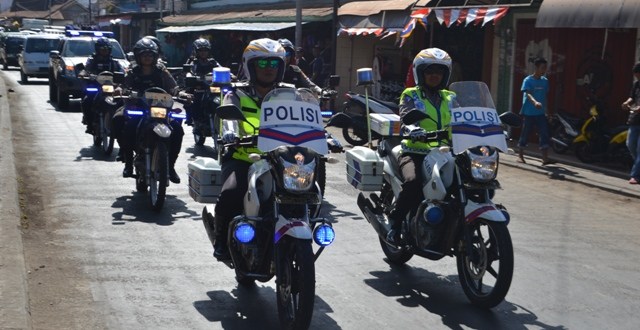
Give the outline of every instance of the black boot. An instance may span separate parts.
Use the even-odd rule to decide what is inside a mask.
[[[214,222],[215,226],[214,227],[215,238],[214,249],[214,257],[220,261],[230,260],[230,256],[227,245],[227,225],[226,221],[218,216],[216,216]]]
[[[174,166],[171,166],[169,173],[169,178],[172,183],[178,184],[181,182],[180,178],[175,169]]]
[[[133,157],[129,151],[129,153],[125,152],[124,151],[125,165],[122,176],[126,178],[131,176],[131,178],[135,177],[133,171]]]

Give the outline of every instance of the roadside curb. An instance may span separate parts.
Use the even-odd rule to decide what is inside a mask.
[[[539,157],[535,154],[525,152],[525,156],[526,164],[517,162],[517,156],[513,155],[501,154],[500,163],[508,166],[544,175],[553,180],[564,180],[603,190],[628,197],[640,199],[640,187],[636,187],[629,185],[625,179],[622,179],[619,172],[599,169],[597,171],[575,166],[559,160],[556,164],[545,167],[534,165],[530,163],[535,162],[540,162]]]
[[[0,76],[0,142],[0,169],[0,180],[2,188],[0,192],[0,211],[2,215],[2,221],[0,221],[0,318],[3,329],[32,329],[29,309],[26,276],[26,268],[20,222],[21,213],[19,204],[18,187],[15,164],[12,137],[12,127],[8,97],[8,91],[3,78]]]

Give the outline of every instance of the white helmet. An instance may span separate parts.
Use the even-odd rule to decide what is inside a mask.
[[[415,82],[417,86],[425,86],[423,72],[428,66],[435,65],[443,67],[445,70],[441,84],[436,88],[440,89],[445,88],[448,84],[451,72],[452,60],[448,53],[438,48],[429,48],[421,51],[416,55],[413,61],[413,73]]]
[[[278,41],[267,38],[252,40],[243,52],[243,69],[245,76],[249,81],[251,83],[255,83],[256,76],[255,72],[254,61],[261,59],[274,59],[279,60],[278,73],[275,83],[282,81],[285,70],[285,58],[286,54],[285,50]]]

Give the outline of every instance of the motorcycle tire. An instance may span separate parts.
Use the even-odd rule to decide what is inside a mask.
[[[567,135],[564,131],[564,128],[560,126],[557,127],[552,130],[552,137],[553,137],[561,141],[570,141],[569,137]],[[551,139],[551,146],[555,153],[559,154],[563,154],[567,152],[570,148],[570,143],[572,142],[568,142],[569,146],[566,146],[559,143]]]
[[[326,162],[325,160],[321,160],[319,166],[319,168],[317,182],[320,188],[321,194],[324,196],[326,184]]]
[[[144,176],[140,175],[137,175],[136,180],[136,191],[140,193],[146,193],[147,191],[147,185],[145,181]]]
[[[311,240],[303,240],[287,238],[277,244],[276,260],[279,264],[275,268],[282,270],[277,274],[276,285],[276,289],[278,312],[280,323],[282,329],[308,329],[310,325],[314,308],[315,292],[315,273],[314,256],[311,244]]]
[[[596,161],[596,159],[592,156],[591,147],[587,142],[578,142],[574,144],[574,151],[576,155],[577,158],[581,161],[585,163],[592,163]]]
[[[348,126],[350,127],[344,127],[342,131],[343,136],[346,142],[352,145],[353,146],[361,146],[367,143],[367,137],[363,137],[362,133],[357,131],[353,126]]]
[[[28,77],[21,68],[20,73],[20,77],[22,85],[23,84],[27,84],[28,82]]]
[[[514,263],[513,248],[511,238],[506,223],[490,221],[479,219],[470,226],[470,242],[466,239],[464,234],[460,239],[460,250],[456,253],[458,277],[466,297],[475,305],[484,308],[490,308],[494,307],[503,301],[509,289],[512,280]],[[499,267],[494,267],[497,260]]]
[[[153,150],[151,157],[151,176],[149,184],[149,201],[152,209],[157,212],[161,210],[165,200],[167,183],[169,175],[169,166],[167,146],[163,143],[158,143]]]
[[[111,134],[109,134],[108,129],[104,127],[106,125],[103,123],[109,123],[110,118],[111,114],[108,112],[106,112],[103,119],[102,119],[100,127],[101,137],[100,145],[101,145],[104,155],[109,156],[112,154],[115,140]]]
[[[64,92],[61,88],[59,84],[58,84],[56,89],[57,93],[56,96],[58,108],[59,110],[64,111],[69,107],[69,95]]]

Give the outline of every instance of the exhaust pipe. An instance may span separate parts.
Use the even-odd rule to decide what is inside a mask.
[[[378,213],[374,212],[375,208],[372,204],[370,200],[365,197],[362,192],[358,194],[357,204],[358,206],[367,220],[382,239],[386,239],[390,226],[385,223],[383,215]]]
[[[553,137],[552,140],[553,141],[559,144],[560,144],[565,147],[569,147],[569,145],[563,141],[562,141],[557,138]]]

